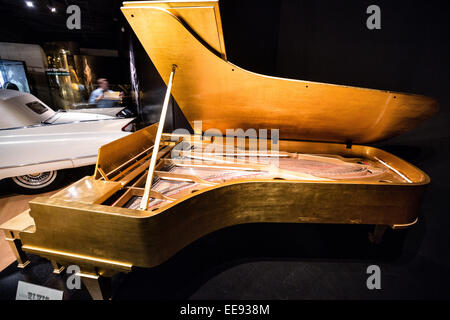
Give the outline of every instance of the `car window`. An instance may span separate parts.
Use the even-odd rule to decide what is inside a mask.
[[[37,101],[32,101],[34,102],[26,103],[26,106],[36,113],[38,114],[42,114],[48,110],[46,106],[45,106],[41,103]]]

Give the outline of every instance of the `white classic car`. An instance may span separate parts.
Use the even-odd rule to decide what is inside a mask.
[[[63,169],[80,167],[95,164],[98,148],[105,144],[129,134],[133,126],[133,118],[120,118],[110,115],[81,112],[55,112],[41,101],[32,95],[24,92],[2,89],[0,93],[0,179],[9,178],[18,191],[26,193],[35,193],[47,191],[53,189],[62,181]]]

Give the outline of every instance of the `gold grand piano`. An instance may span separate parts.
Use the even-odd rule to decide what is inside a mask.
[[[422,194],[430,180],[427,175],[412,165],[389,153],[363,144],[385,139],[409,130],[436,112],[437,101],[424,96],[265,76],[244,70],[226,60],[218,1],[190,1],[125,2],[122,11],[168,87],[159,124],[152,125],[100,148],[94,176],[86,177],[49,197],[39,197],[30,202],[30,209],[1,225],[16,254],[20,268],[28,264],[26,253],[36,254],[51,260],[56,274],[69,265],[78,265],[83,280],[94,298],[105,298],[104,279],[120,272],[129,272],[135,267],[154,267],[165,261],[185,246],[206,234],[231,225],[254,222],[371,224],[377,226],[371,240],[378,241],[385,227],[400,228],[416,223]],[[183,132],[163,133],[163,124],[171,93],[194,130],[193,136]]]

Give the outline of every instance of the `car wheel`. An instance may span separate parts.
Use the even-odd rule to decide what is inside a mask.
[[[60,184],[64,175],[63,171],[50,171],[33,174],[24,175],[20,176],[12,177],[11,180],[14,186],[18,192],[23,193],[30,194],[41,193],[53,190],[57,188]]]

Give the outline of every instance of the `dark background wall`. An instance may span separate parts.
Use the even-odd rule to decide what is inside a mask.
[[[449,83],[449,42],[448,1],[427,1],[341,1],[321,0],[315,1],[273,0],[257,1],[221,0],[220,7],[228,60],[250,71],[282,77],[364,87],[424,94],[438,98],[442,104],[442,108],[447,109],[448,101],[446,93]],[[136,43],[139,60],[138,70],[141,87],[144,93],[142,103],[146,121],[157,121],[158,112],[164,93],[164,84],[141,47]],[[367,7],[373,3],[381,7],[381,30],[370,30],[366,27]],[[177,126],[185,125],[184,121],[178,121]]]
[[[434,95],[439,95],[449,82],[449,44],[448,1],[360,1],[333,1],[329,0],[303,1],[284,0],[280,1],[246,1],[226,0],[220,2],[222,15],[225,39],[229,60],[253,71],[284,77],[382,89],[396,90]],[[381,8],[382,30],[369,30],[366,26],[366,8],[372,4],[377,4]]]

